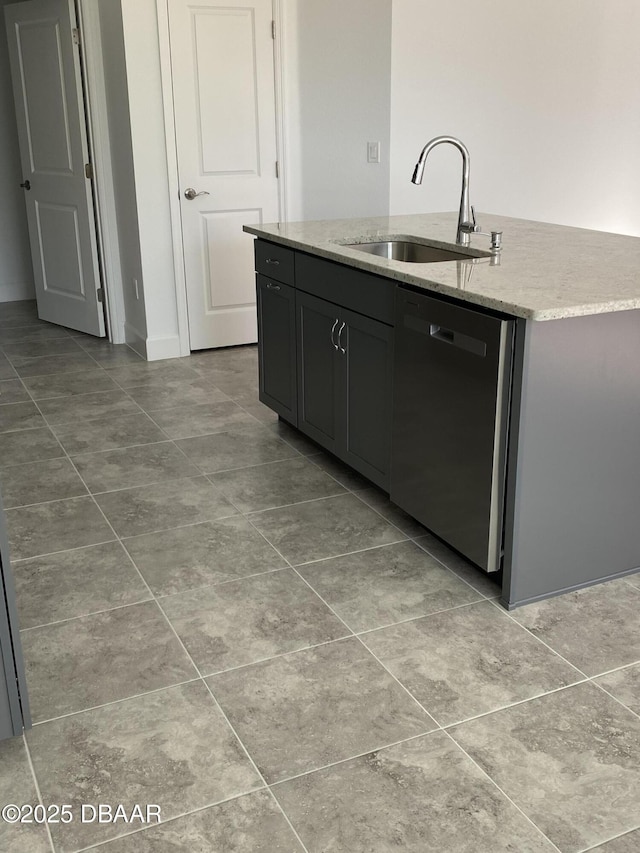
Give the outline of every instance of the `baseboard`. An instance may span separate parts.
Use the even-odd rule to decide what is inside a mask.
[[[183,356],[180,346],[180,340],[178,336],[149,338],[141,334],[137,329],[127,322],[125,322],[125,336],[127,344],[146,360],[151,361],[173,358],[177,358]]]
[[[12,283],[4,283],[0,284],[0,303],[35,299],[35,290],[32,282],[14,282]]]
[[[148,361],[152,361],[173,358],[178,358],[182,356],[179,337],[176,335],[171,337],[159,338],[147,338],[146,343],[146,357]]]

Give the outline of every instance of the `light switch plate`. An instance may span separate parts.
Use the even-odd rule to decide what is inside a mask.
[[[367,144],[367,162],[372,163],[380,163],[380,141],[368,141]]]

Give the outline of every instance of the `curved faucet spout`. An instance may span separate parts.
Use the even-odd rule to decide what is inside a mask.
[[[467,147],[457,138],[445,135],[436,137],[429,141],[422,150],[411,179],[414,184],[421,184],[426,160],[430,152],[438,145],[444,143],[450,143],[461,152],[463,162],[461,195],[457,234],[457,243],[467,246],[470,242],[470,234],[480,229],[476,224],[473,209],[470,204],[469,197],[470,157]]]

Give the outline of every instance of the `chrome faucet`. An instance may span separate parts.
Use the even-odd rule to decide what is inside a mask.
[[[458,139],[451,136],[439,136],[431,140],[424,146],[417,163],[411,180],[415,184],[421,184],[425,165],[427,157],[433,148],[442,143],[449,143],[455,146],[462,154],[463,164],[461,197],[457,230],[457,243],[468,247],[471,233],[480,232],[480,226],[476,224],[474,208],[470,205],[469,196],[470,156],[467,147]]]

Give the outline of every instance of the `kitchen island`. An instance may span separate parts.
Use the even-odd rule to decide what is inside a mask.
[[[490,255],[486,238],[475,235],[469,248],[454,245],[457,218],[453,213],[244,227],[256,236],[262,400],[288,421],[390,493],[392,499],[484,570],[502,570],[502,603],[509,608],[636,571],[640,566],[640,242],[639,238],[478,214],[483,230],[503,230],[503,252]],[[405,340],[410,324],[444,352],[457,352],[456,377],[468,363],[470,383],[445,396],[438,372],[406,362],[416,348]],[[462,260],[418,264],[375,257],[356,246],[380,239],[407,239],[460,252]],[[485,359],[483,383],[494,377],[494,395],[476,394],[476,370],[486,353],[469,330],[473,320],[499,328],[500,360]],[[416,508],[416,478],[423,478],[425,499],[446,501],[449,524],[430,526]],[[407,451],[406,424],[412,421],[408,387],[428,428],[421,446],[414,431],[415,465]],[[461,318],[465,333],[454,334],[433,315],[420,320],[420,295],[430,311]],[[484,550],[466,546],[465,532],[473,526]],[[408,300],[415,304],[416,318],[410,322],[398,307]],[[413,502],[402,481],[413,476]],[[442,461],[452,464],[449,479]]]

